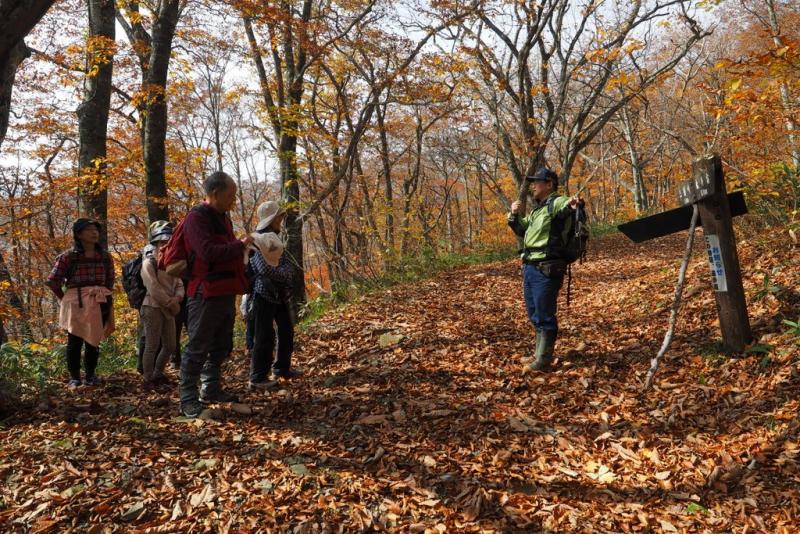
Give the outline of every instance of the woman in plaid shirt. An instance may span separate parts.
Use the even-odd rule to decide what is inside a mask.
[[[70,376],[69,387],[73,388],[81,385],[80,364],[82,348],[85,344],[85,385],[98,385],[99,381],[95,374],[99,355],[99,343],[114,331],[114,322],[111,292],[114,282],[114,267],[112,258],[100,245],[100,222],[80,217],[73,225],[74,247],[58,256],[46,283],[60,301],[59,325],[68,332],[66,356]]]

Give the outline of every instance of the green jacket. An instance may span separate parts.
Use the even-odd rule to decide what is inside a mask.
[[[568,206],[569,197],[559,195],[555,191],[543,201],[536,204],[527,216],[521,218],[517,215],[509,214],[508,223],[517,236],[523,237],[523,248],[520,252],[521,259],[526,262],[557,258],[562,257],[563,247],[567,240],[568,233],[571,229],[574,210]]]

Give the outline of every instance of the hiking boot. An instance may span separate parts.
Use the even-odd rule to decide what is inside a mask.
[[[219,390],[211,393],[205,391],[201,391],[199,401],[200,399],[200,403],[206,404],[221,403],[238,402],[238,397],[234,394],[229,393],[222,390]]]
[[[80,379],[70,379],[67,386],[69,389],[73,390],[82,385],[82,383]]]
[[[154,378],[153,383],[157,386],[161,386],[172,387],[176,384],[165,375],[160,375]]]
[[[265,391],[277,387],[278,383],[276,380],[264,380],[262,381],[250,381],[248,384],[248,389],[252,391]]]
[[[553,360],[554,347],[557,337],[558,332],[555,330],[537,330],[536,343],[536,348],[535,361],[528,365],[527,369],[533,371],[549,371]]]
[[[181,412],[185,417],[194,418],[198,417],[202,412],[204,408],[200,402],[196,401],[190,401],[181,404],[180,409]]]
[[[274,369],[271,376],[272,380],[276,380],[276,381],[280,378],[288,380],[294,379],[303,376],[303,372],[295,368],[285,370],[280,370]]]
[[[102,384],[101,380],[95,375],[88,377],[84,380],[84,384],[88,386],[98,386]]]

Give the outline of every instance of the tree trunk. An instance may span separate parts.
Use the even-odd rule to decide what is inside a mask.
[[[393,188],[391,172],[391,166],[387,133],[385,126],[385,122],[386,105],[382,106],[377,103],[380,94],[375,95],[376,104],[375,108],[380,140],[380,153],[382,168],[382,172],[385,185],[385,233],[386,245],[389,250],[390,256],[394,256],[395,248],[394,223],[393,202]]]
[[[111,98],[114,52],[116,7],[113,0],[87,0],[89,35],[87,42],[86,76],[84,82],[84,98],[77,110],[80,140],[79,153],[79,166],[84,182],[81,189],[82,212],[102,222],[101,241],[107,244],[107,192],[108,178],[106,174],[107,165],[106,158],[107,128]]]
[[[468,247],[473,247],[473,222],[471,216],[469,193],[468,170],[465,165],[463,169],[464,177],[465,194],[464,198],[465,202],[465,211],[467,230],[467,234],[466,238]]]
[[[299,208],[301,197],[296,160],[297,136],[284,133],[281,138],[280,153],[280,162],[282,197],[287,203],[286,229],[288,238],[286,250],[290,255],[294,269],[294,276],[292,288],[293,303],[297,312],[306,302],[306,292],[304,267],[303,232],[303,221],[299,217]]]
[[[786,125],[789,143],[793,162],[796,171],[800,170],[800,145],[797,137],[798,125],[791,112],[794,108],[789,87],[787,82],[784,80],[780,82],[780,93],[782,106],[786,115]],[[768,10],[770,31],[774,46],[778,49],[785,47],[782,36],[774,0],[765,0]]]
[[[632,121],[627,107],[623,107],[620,111],[622,122],[622,133],[628,147],[632,174],[632,190],[634,197],[634,202],[636,213],[639,214],[649,209],[648,197],[644,182],[642,161],[636,143],[635,134]]]
[[[401,256],[407,256],[410,250],[410,234],[412,198],[418,188],[421,172],[423,137],[422,117],[417,113],[416,118],[414,165],[410,176],[403,183],[403,211],[401,249]]]
[[[179,0],[166,0],[162,4],[152,31],[152,41],[144,91],[148,94],[149,104],[146,109],[143,131],[143,150],[145,170],[148,217],[151,222],[158,220],[169,220],[169,210],[165,169],[165,147],[167,124],[167,114],[166,91],[169,64],[174,36],[179,16]]]
[[[14,81],[17,69],[23,60],[30,56],[30,52],[23,40],[19,41],[0,62],[0,147],[1,147],[8,128],[12,94]]]
[[[16,70],[20,63],[30,54],[23,40],[44,15],[55,0],[0,0],[0,147],[7,131],[12,91]]]
[[[6,264],[1,251],[0,252],[0,283],[6,283],[10,285],[6,291],[8,304],[18,312],[21,321],[23,337],[30,337],[31,333],[30,326],[27,320],[23,303],[16,290],[8,268]],[[0,316],[0,344],[6,340],[8,336],[5,326],[4,317]]]
[[[305,44],[293,35],[292,15],[288,5],[284,5],[286,20],[280,29],[275,26],[269,27],[274,37],[280,37],[283,50],[282,56],[273,42],[272,49],[278,81],[278,99],[273,98],[262,57],[253,29],[251,19],[246,16],[242,17],[254,62],[258,73],[264,105],[269,115],[278,151],[282,197],[287,206],[286,229],[288,240],[285,250],[290,256],[294,271],[292,292],[294,311],[298,312],[306,302],[306,291],[304,267],[303,232],[303,222],[299,212],[301,196],[296,158],[299,123],[294,111],[301,108],[304,90],[304,71],[307,66]],[[299,25],[307,23],[311,16],[311,0],[304,0]]]

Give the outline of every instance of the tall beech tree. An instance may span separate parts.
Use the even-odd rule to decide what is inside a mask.
[[[536,3],[505,2],[504,6],[487,5],[461,25],[464,47],[472,54],[485,81],[502,94],[504,99],[496,103],[501,109],[490,110],[498,122],[504,156],[518,186],[522,185],[524,177],[546,162],[557,151],[562,176],[567,186],[571,170],[578,156],[621,108],[674,68],[698,41],[709,35],[688,13],[694,2],[686,0],[616,0],[612,3],[590,0],[577,11],[569,0],[546,0]],[[676,13],[687,29],[685,41],[665,47],[665,58],[653,59],[651,40],[657,35],[645,30],[657,21]],[[524,200],[524,188],[520,186],[520,199]]]
[[[326,26],[323,18],[330,6],[323,2],[304,0],[300,2],[283,1],[276,5],[257,2],[244,2],[238,5],[260,83],[261,93],[271,126],[280,166],[280,180],[282,196],[286,203],[287,215],[286,223],[288,236],[287,252],[291,255],[296,272],[292,292],[296,307],[306,303],[305,277],[303,266],[303,220],[300,216],[301,196],[297,159],[298,138],[301,134],[301,114],[306,88],[306,73],[309,67],[322,57],[327,47],[343,37],[371,12],[376,0],[372,0],[349,16],[344,27]],[[256,36],[256,24],[266,29],[268,46],[262,47]],[[263,58],[267,54],[271,58],[273,80],[269,74]]]
[[[86,65],[83,91],[84,95],[83,101],[77,110],[79,121],[79,167],[83,180],[81,192],[82,210],[87,214],[105,223],[107,220],[108,200],[106,168],[107,142],[107,131],[112,89],[113,62],[115,49],[115,25],[116,9],[114,0],[87,0],[89,34],[86,44]],[[103,241],[106,241],[107,226],[103,223]]]
[[[1,148],[8,128],[13,86],[17,69],[30,53],[23,40],[56,0],[0,0],[0,146]],[[4,291],[8,291],[10,295],[10,304],[21,312],[21,302],[14,290],[7,266],[0,249],[0,284],[4,284]],[[3,322],[3,314],[0,312],[0,344],[5,341],[6,334]]]
[[[30,53],[24,43],[24,39],[52,5],[55,0],[0,0],[0,147],[7,132],[13,86],[16,71],[20,64]]]
[[[167,200],[167,186],[165,172],[165,145],[168,122],[166,93],[173,42],[182,7],[180,0],[161,0],[152,4],[148,3],[143,4],[135,0],[123,1],[118,5],[117,20],[125,32],[138,59],[141,72],[141,84],[139,92],[133,97],[140,119],[148,217],[151,222],[157,220],[169,220],[169,206]],[[150,18],[150,31],[145,26],[145,21]],[[147,8],[146,13],[141,10],[142,4]]]

